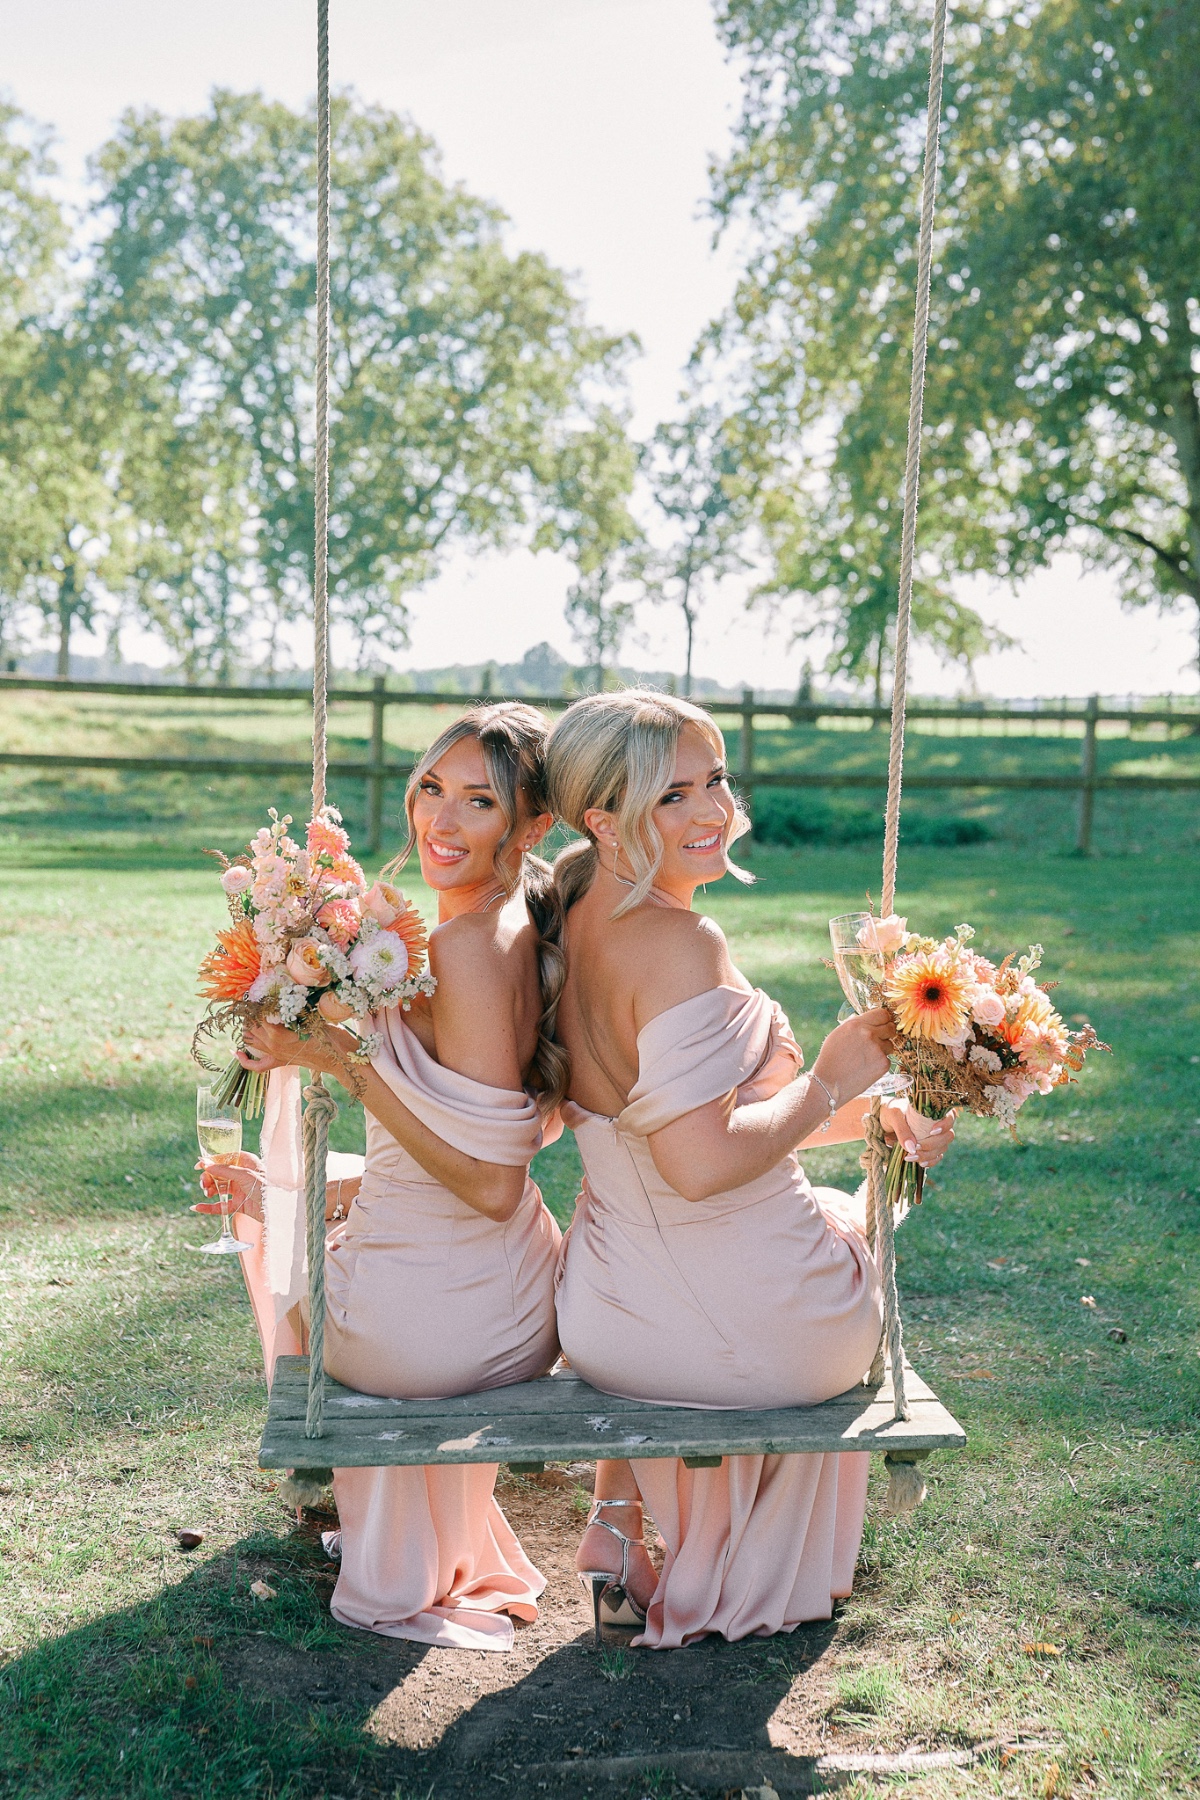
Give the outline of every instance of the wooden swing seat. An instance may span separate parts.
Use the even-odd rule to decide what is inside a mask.
[[[906,1363],[906,1389],[912,1418],[895,1419],[890,1376],[875,1386],[861,1385],[818,1406],[765,1410],[719,1410],[662,1406],[604,1395],[571,1372],[443,1400],[395,1400],[357,1393],[326,1377],[322,1436],[305,1436],[309,1365],[307,1357],[281,1357],[277,1363],[259,1457],[263,1469],[503,1462],[518,1473],[539,1473],[546,1463],[616,1458],[682,1458],[689,1467],[716,1466],[724,1455],[831,1452],[879,1452],[899,1461],[916,1461],[935,1450],[963,1447],[967,1439],[961,1426]]]

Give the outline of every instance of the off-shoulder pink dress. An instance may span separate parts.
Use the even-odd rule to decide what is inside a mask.
[[[854,1199],[834,1189],[813,1189],[792,1154],[758,1180],[699,1202],[687,1202],[658,1174],[646,1136],[736,1088],[741,1105],[772,1096],[793,1079],[802,1059],[782,1010],[762,992],[720,987],[667,1010],[638,1034],[639,1077],[620,1116],[607,1119],[568,1102],[563,1116],[577,1134],[586,1177],[561,1260],[558,1311],[561,1347],[578,1373],[603,1391],[652,1402],[724,1409],[818,1404],[860,1382],[872,1361],[882,1323],[879,1281]],[[680,1460],[636,1460],[631,1467],[667,1549],[641,1643],[667,1649],[712,1632],[731,1640],[791,1629],[803,1621],[830,1617],[834,1599],[849,1593],[863,1524],[868,1470],[865,1455],[727,1456],[717,1469],[688,1470]]]
[[[347,1223],[327,1241],[325,1361],[329,1375],[358,1390],[394,1398],[436,1398],[521,1381],[545,1374],[558,1352],[553,1292],[560,1233],[531,1178],[513,1217],[503,1224],[485,1218],[428,1175],[369,1113],[365,1171]],[[529,1561],[493,1497],[498,1465],[474,1465],[335,1469],[334,1487],[341,1523],[341,1567],[330,1610],[342,1623],[422,1642],[502,1651],[514,1641],[510,1614],[533,1621],[545,1580]],[[440,1066],[425,1050],[396,1008],[372,1020],[384,1043],[372,1065],[409,1109],[446,1142],[481,1160],[512,1166],[527,1165],[543,1141],[537,1108],[529,1095],[489,1087]],[[258,1258],[243,1257],[253,1297]]]

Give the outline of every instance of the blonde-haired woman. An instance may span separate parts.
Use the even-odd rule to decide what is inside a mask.
[[[587,1178],[564,1249],[558,1307],[561,1344],[574,1369],[602,1390],[648,1402],[725,1408],[816,1404],[853,1386],[869,1368],[882,1325],[879,1282],[851,1196],[810,1186],[794,1155],[799,1146],[841,1143],[862,1136],[863,1091],[886,1070],[890,1014],[873,1011],[837,1027],[825,1041],[809,1076],[796,1078],[803,1060],[781,1010],[736,969],[718,926],[690,909],[696,888],[732,870],[727,850],[744,825],[728,785],[722,736],[698,707],[655,693],[634,691],[579,700],[553,729],[547,753],[547,793],[556,815],[584,837],[555,866],[566,913],[567,972],[557,1023],[572,1064],[564,1117],[576,1132]],[[732,1640],[830,1616],[834,1598],[849,1593],[865,1509],[867,1458],[860,1456],[727,1456],[719,1468],[691,1471],[675,1460],[600,1463],[593,1512],[576,1561],[600,1620],[644,1626],[641,1643],[668,1649],[713,1632]],[[945,1151],[953,1128],[919,1119],[904,1103],[888,1103],[884,1121],[927,1167]],[[661,1579],[640,1544],[643,1500],[667,1545]]]
[[[544,789],[545,722],[530,706],[501,703],[474,708],[439,737],[411,774],[406,799],[410,840],[389,874],[416,848],[425,880],[437,893],[439,922],[428,943],[435,995],[369,1019],[383,1045],[362,1077],[368,1130],[365,1169],[346,1224],[327,1246],[326,1369],[359,1391],[398,1398],[443,1397],[545,1374],[557,1355],[553,1286],[560,1234],[527,1170],[563,1092],[567,1062],[551,1033],[563,972],[560,912],[549,866],[531,854],[551,822]],[[341,1523],[341,1565],[331,1609],[339,1621],[392,1636],[484,1649],[506,1649],[513,1641],[510,1614],[531,1621],[543,1584],[493,1498],[497,1465],[335,1469],[334,1485]],[[334,1028],[330,1051],[279,1026],[247,1031],[249,1066],[300,1065],[334,1074],[356,1040]],[[257,1206],[258,1177],[227,1167],[211,1173],[241,1187],[250,1210]],[[399,896],[384,882],[369,895],[372,905],[394,912]],[[330,1019],[349,1016],[330,1003]]]

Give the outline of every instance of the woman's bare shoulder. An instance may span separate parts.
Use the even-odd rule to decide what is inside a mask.
[[[429,968],[440,985],[453,986],[456,990],[493,992],[512,988],[524,980],[536,935],[513,925],[502,913],[466,913],[436,926],[429,936]]]
[[[628,915],[629,931],[625,936],[625,948],[633,977],[634,1009],[638,1029],[663,1012],[716,987],[745,985],[733,964],[723,932],[707,915],[648,906]]]

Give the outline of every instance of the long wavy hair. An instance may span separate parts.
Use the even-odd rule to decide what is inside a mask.
[[[546,785],[552,811],[584,840],[560,853],[553,870],[564,913],[589,889],[598,865],[598,849],[585,824],[586,811],[596,808],[614,814],[618,839],[633,872],[633,885],[612,913],[615,919],[646,900],[662,862],[664,845],[652,814],[673,776],[679,736],[685,725],[695,725],[711,746],[716,757],[725,760],[724,737],[706,712],[685,700],[646,688],[583,697],[568,708],[551,732],[546,751]],[[730,843],[750,829],[750,820],[737,800]],[[746,883],[754,877],[730,862],[730,872]]]
[[[570,1068],[565,1050],[553,1036],[566,970],[563,937],[564,914],[550,863],[528,851],[515,872],[504,856],[514,834],[527,819],[552,811],[546,792],[545,755],[548,733],[544,718],[532,707],[515,701],[476,704],[438,736],[417,763],[408,780],[405,797],[408,837],[404,847],[383,873],[388,879],[402,868],[415,846],[414,804],[422,779],[447,751],[468,737],[477,740],[506,827],[494,855],[494,870],[509,897],[520,887],[538,936],[538,970],[541,1005],[536,1048],[526,1075],[544,1115],[551,1114],[566,1092]]]

